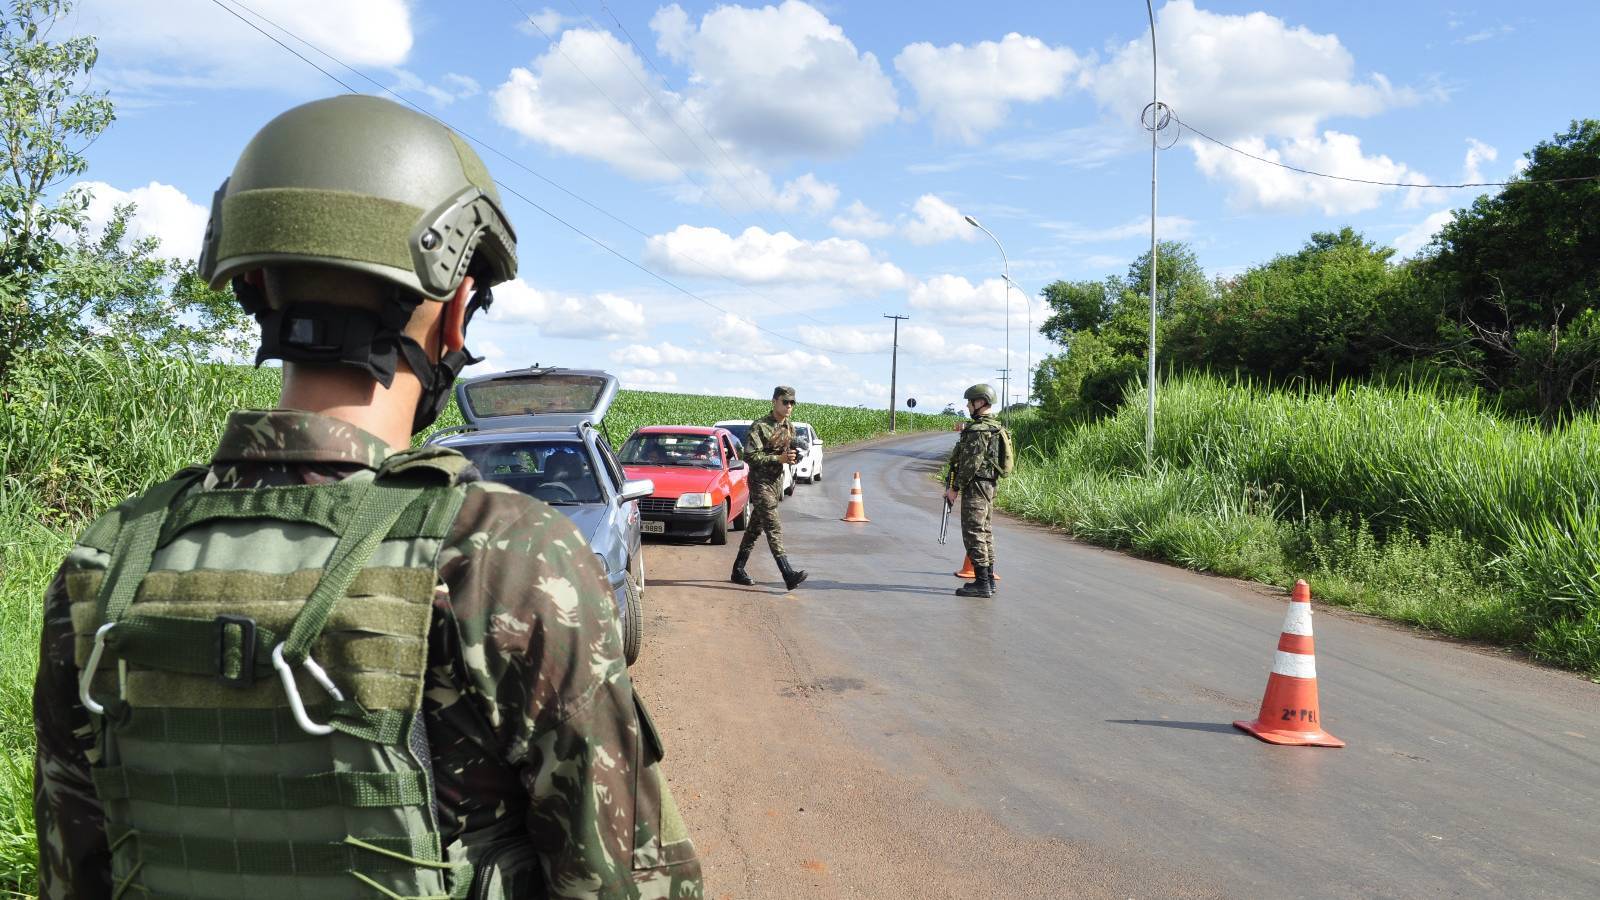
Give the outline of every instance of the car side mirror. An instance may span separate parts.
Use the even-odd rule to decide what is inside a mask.
[[[728,467],[732,471],[743,470],[748,468],[748,463],[741,459],[740,460],[736,460]]]
[[[624,502],[635,500],[650,496],[654,491],[654,484],[652,479],[627,480],[622,484],[621,498]]]

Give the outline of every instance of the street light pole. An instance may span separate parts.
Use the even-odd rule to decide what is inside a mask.
[[[1016,285],[1019,292],[1023,294],[1027,314],[1028,332],[1026,342],[1025,373],[1025,402],[1031,402],[1031,393],[1033,385],[1031,371],[1031,336],[1033,332],[1031,321],[1031,301],[1028,294],[1020,285]],[[1007,276],[1005,281],[1014,285],[1014,281]]]
[[[898,330],[899,321],[909,319],[909,316],[899,315],[884,315],[884,318],[894,320],[894,332],[891,371],[891,391],[889,408],[890,412],[890,433],[896,433],[896,407]]]
[[[982,231],[993,240],[1002,257],[1003,263],[1003,281],[1005,293],[1005,361],[1009,370],[1010,361],[1009,354],[1009,294],[1011,283],[1009,276],[1009,265],[1008,258],[1001,243],[993,233],[983,226],[972,215],[967,215],[963,218],[970,225]],[[1007,414],[1008,397],[1003,393],[1001,414],[1004,419]]]

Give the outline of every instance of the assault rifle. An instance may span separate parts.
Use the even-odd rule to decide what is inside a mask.
[[[942,545],[946,544],[949,521],[953,504],[946,498],[943,504],[943,513],[941,521],[938,543]]]

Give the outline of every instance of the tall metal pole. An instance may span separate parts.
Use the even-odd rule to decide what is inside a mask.
[[[1148,110],[1150,118],[1148,126],[1151,133],[1152,165],[1151,199],[1150,304],[1150,320],[1148,350],[1146,431],[1145,452],[1147,465],[1153,465],[1154,455],[1156,392],[1157,275],[1158,264],[1157,225],[1157,139],[1161,124],[1162,107],[1157,95],[1156,38],[1152,4],[1147,0],[1147,12],[1150,24],[1152,57],[1152,100]]]
[[[909,316],[897,315],[885,315],[884,318],[894,320],[894,332],[891,371],[891,389],[889,409],[890,413],[890,433],[894,433],[896,429],[896,410],[897,398],[896,394],[897,376],[898,321],[909,319]]]
[[[1009,346],[1009,294],[1011,283],[1009,276],[1009,261],[1001,243],[995,235],[982,225],[973,216],[965,215],[965,221],[987,234],[996,245],[1002,257],[1003,263],[1003,280],[1005,288],[1005,360],[1008,372],[1010,367]],[[1006,419],[1007,415],[1006,408],[1008,404],[1008,398],[1004,392],[1007,388],[1003,383],[1003,389],[1001,415],[1002,419]]]
[[[1024,298],[1027,316],[1028,332],[1026,343],[1025,372],[1025,403],[1031,403],[1032,380],[1031,367],[1031,336],[1033,332],[1031,321],[1031,301],[1027,292],[1019,285],[1015,285],[1014,281],[1007,277],[1007,282],[1017,288]]]

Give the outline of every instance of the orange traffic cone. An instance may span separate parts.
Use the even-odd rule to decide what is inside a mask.
[[[865,514],[860,474],[855,472],[849,500],[843,521],[865,523],[870,521]]]
[[[1303,579],[1295,583],[1258,718],[1251,722],[1235,721],[1234,726],[1270,743],[1284,745],[1344,747],[1345,742],[1322,730],[1316,679],[1309,586]]]
[[[954,573],[955,576],[967,580],[972,580],[976,578],[976,574],[974,570],[970,555],[964,556],[964,561],[960,570]],[[1000,580],[1000,576],[996,573],[991,576],[996,580]]]

